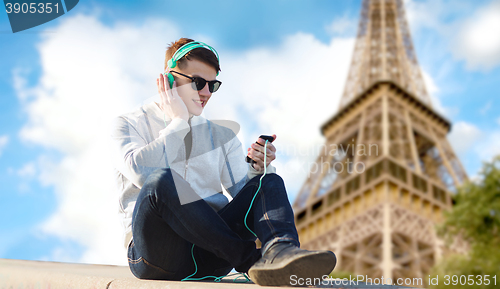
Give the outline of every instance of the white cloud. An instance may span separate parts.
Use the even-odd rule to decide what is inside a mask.
[[[493,157],[500,155],[500,146],[498,145],[500,142],[500,130],[483,131],[473,124],[463,121],[459,121],[453,125],[452,130],[448,137],[451,144],[459,158],[466,163],[473,161],[474,163],[487,162],[491,161]],[[478,172],[470,172],[469,173],[475,174]]]
[[[444,115],[447,115],[447,109],[441,104],[441,100],[438,97],[439,89],[434,80],[428,72],[427,72],[421,68],[421,72],[427,92],[430,98],[431,104],[432,107],[440,113]]]
[[[147,98],[156,94],[156,76],[163,70],[164,50],[170,40],[180,37],[174,25],[164,20],[149,20],[136,27],[121,23],[108,27],[91,16],[77,15],[64,19],[55,32],[45,35],[38,47],[41,59],[42,76],[35,86],[28,88],[24,70],[14,68],[15,88],[29,119],[28,123],[21,129],[20,136],[23,140],[57,150],[62,153],[62,159],[55,159],[42,155],[37,162],[41,184],[55,187],[58,203],[57,211],[39,227],[42,233],[56,236],[63,240],[77,242],[86,249],[76,262],[127,265],[126,252],[123,247],[121,225],[118,218],[118,201],[111,167],[108,157],[109,122],[112,117],[131,110]],[[50,256],[57,259],[68,261],[65,256],[75,256],[62,253],[59,249]],[[33,166],[29,165],[21,170],[20,174],[31,174]]]
[[[18,184],[18,191],[20,194],[24,194],[30,192],[31,192],[31,188],[30,183],[36,175],[37,174],[37,170],[35,162],[31,162],[27,163],[22,167],[16,171],[17,176],[19,176],[20,180]]]
[[[356,31],[357,29],[357,25],[359,21],[357,18],[351,18],[346,15],[344,15],[341,17],[335,18],[329,25],[325,26],[325,30],[333,36],[355,36]]]
[[[500,155],[500,130],[496,130],[487,134],[487,136],[483,139],[481,141],[477,147],[475,148],[477,154],[483,162],[484,161],[491,161],[493,157],[498,156]]]
[[[428,72],[421,68],[422,77],[426,88],[430,98],[432,108],[436,110],[439,113],[448,118],[451,118],[457,114],[458,114],[458,107],[443,106],[440,97],[439,99],[440,90],[434,79],[432,77]]]
[[[405,12],[413,37],[422,32],[426,33],[426,29],[436,32],[444,36],[446,39],[456,34],[458,25],[456,17],[458,15],[462,15],[466,12],[473,10],[476,4],[472,1],[461,1],[439,0],[404,0]],[[434,47],[438,43],[433,43]]]
[[[458,155],[465,156],[470,150],[474,146],[475,146],[483,135],[480,129],[474,125],[470,123],[464,121],[460,121],[454,124],[453,124],[451,133],[448,136],[448,138],[455,151]]]
[[[428,72],[422,69],[421,68],[422,75],[427,91],[431,98],[431,102],[433,103],[437,101],[435,100],[439,100],[434,96],[437,95],[439,93],[439,89],[434,80]]]
[[[468,69],[476,69],[489,70],[500,64],[500,32],[500,1],[492,1],[492,2],[478,9],[472,16],[461,23],[460,28],[456,35],[454,42],[453,49],[455,56],[466,61]]]
[[[440,20],[441,16],[447,9],[442,1],[434,0],[429,1],[425,1],[405,0],[404,3],[407,20],[412,31],[418,31],[424,28],[429,28],[441,30],[442,24]]]
[[[9,136],[7,135],[3,135],[1,136],[0,137],[0,156],[2,155],[3,151],[7,145],[9,141]]]
[[[500,125],[500,116],[497,120],[497,124]]]
[[[430,97],[432,106],[437,112],[451,119],[459,113],[459,107],[444,106],[441,96],[443,88],[445,95],[450,93],[450,90],[456,89],[456,85],[448,77],[454,72],[455,62],[451,60],[447,57],[448,52],[449,40],[456,32],[456,23],[452,21],[447,21],[460,13],[470,10],[470,3],[449,2],[441,0],[425,0],[421,1],[409,0],[405,0],[405,11],[415,49],[419,45],[421,53],[416,55],[420,63],[420,67],[426,88]]]
[[[30,162],[26,164],[23,167],[18,170],[17,171],[18,176],[27,178],[34,177],[36,174],[36,167],[34,162]]]

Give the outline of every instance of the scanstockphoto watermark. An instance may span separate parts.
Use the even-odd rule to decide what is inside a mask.
[[[349,276],[349,278],[338,279],[334,279],[325,274],[320,278],[303,278],[296,275],[290,275],[290,285],[293,286],[349,286],[372,285],[387,285],[410,286],[423,286],[423,278],[395,278],[394,280],[390,278],[385,278],[382,276],[379,278],[371,278],[366,275]]]

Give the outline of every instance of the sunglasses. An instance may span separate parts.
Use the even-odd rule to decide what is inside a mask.
[[[210,93],[213,93],[217,91],[220,87],[222,83],[221,81],[216,80],[208,81],[203,78],[197,76],[193,77],[180,73],[176,71],[170,71],[171,73],[175,73],[185,77],[191,79],[193,89],[199,91],[203,89],[208,82],[208,86]]]

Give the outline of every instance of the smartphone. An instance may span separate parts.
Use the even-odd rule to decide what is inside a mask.
[[[273,136],[263,135],[261,135],[258,137],[268,141],[269,142],[273,142],[274,140]],[[255,163],[255,161],[247,156],[246,158],[246,162],[251,164]],[[260,145],[257,141],[256,143]]]

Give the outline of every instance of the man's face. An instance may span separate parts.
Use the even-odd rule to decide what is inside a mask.
[[[198,91],[193,88],[191,79],[185,77],[174,73],[178,94],[184,102],[190,115],[194,115],[198,116],[202,113],[203,109],[210,98],[212,93],[209,91],[208,82],[202,90]],[[183,67],[183,69],[177,67],[172,70],[174,70],[192,77],[196,77],[195,76],[203,78],[207,81],[215,80],[217,75],[216,71],[213,67],[198,60],[188,60]]]

